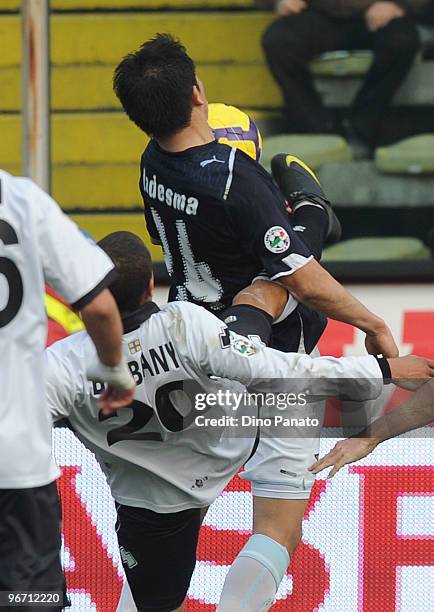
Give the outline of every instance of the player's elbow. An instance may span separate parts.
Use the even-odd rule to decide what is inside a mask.
[[[111,319],[113,316],[118,314],[117,306],[112,295],[108,289],[105,289],[100,293],[82,309],[81,314],[84,322],[91,321],[105,321]]]
[[[318,287],[307,278],[298,278],[296,274],[284,278],[286,279],[284,283],[289,292],[294,296],[298,302],[304,303],[308,303],[314,301],[318,296]]]
[[[324,286],[324,275],[328,276],[327,272],[314,260],[311,260],[293,273],[280,279],[293,296],[301,303],[310,303],[315,301],[323,295],[325,289],[327,293],[327,290]]]

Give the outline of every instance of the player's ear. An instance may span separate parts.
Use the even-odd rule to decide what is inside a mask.
[[[192,100],[194,106],[202,106],[207,103],[204,86],[201,80],[197,78],[194,86],[192,92]]]
[[[152,299],[154,288],[155,287],[154,276],[152,276],[149,282],[146,292],[146,298],[148,299]]]

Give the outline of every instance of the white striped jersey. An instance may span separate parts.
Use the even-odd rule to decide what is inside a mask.
[[[0,170],[0,447],[0,488],[26,488],[42,486],[54,480],[58,474],[51,452],[51,424],[46,406],[44,383],[43,355],[47,334],[47,322],[44,305],[45,281],[66,300],[78,308],[83,306],[108,284],[114,265],[103,251],[83,237],[78,228],[61,211],[55,202],[29,179],[14,177]]]
[[[161,512],[172,512],[210,504],[249,456],[254,442],[256,427],[240,431],[243,416],[256,415],[257,405],[242,401],[237,410],[235,397],[244,393],[246,386],[256,391],[272,379],[281,390],[294,391],[300,379],[316,379],[321,397],[336,393],[336,378],[354,378],[358,399],[377,397],[382,387],[381,372],[375,357],[316,358],[294,353],[281,353],[229,332],[223,322],[201,307],[187,302],[173,302],[160,309],[151,301],[124,320],[123,350],[137,385],[135,398],[130,407],[119,410],[109,418],[101,416],[97,403],[104,386],[86,380],[86,363],[93,358],[95,350],[86,332],[81,332],[54,344],[46,350],[47,398],[50,411],[54,420],[66,417],[82,442],[94,452],[107,476],[114,498],[120,503]],[[232,395],[217,400],[219,391]],[[205,424],[204,418],[216,420]],[[365,385],[359,380],[367,378]]]

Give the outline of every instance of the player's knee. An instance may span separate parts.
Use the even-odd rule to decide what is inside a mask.
[[[255,534],[259,534],[264,535],[274,540],[284,547],[285,547],[289,555],[293,555],[297,547],[301,540],[302,534],[302,527],[301,522],[296,524],[279,524],[275,521],[271,521],[266,525],[258,526],[258,528],[254,530]]]
[[[284,30],[280,26],[279,22],[273,22],[269,27],[264,30],[262,37],[262,45],[264,50],[272,50],[285,44],[285,38],[286,38]]]
[[[303,40],[299,37],[297,31],[286,27],[282,27],[281,21],[277,21],[267,28],[262,37],[262,47],[267,58],[271,61],[283,61],[287,66],[289,57],[304,57],[306,53]]]
[[[302,538],[302,528],[301,524],[293,527],[287,534],[286,539],[285,546],[290,556],[292,556],[294,553]]]
[[[233,306],[237,306],[246,305],[253,306],[267,313],[274,320],[281,315],[288,301],[288,293],[286,289],[275,283],[265,280],[257,279],[249,286],[245,288],[236,295],[233,301]]]
[[[416,54],[420,46],[419,36],[415,24],[409,19],[402,18],[394,20],[386,27],[379,31],[378,36],[378,47],[381,49],[387,49],[388,53],[394,57],[401,56],[412,56]]]

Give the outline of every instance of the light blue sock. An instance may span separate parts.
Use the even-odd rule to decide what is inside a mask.
[[[217,612],[267,612],[273,603],[275,595],[289,564],[289,557],[287,549],[271,538],[260,534],[255,534],[250,538],[233,563],[226,577]]]

